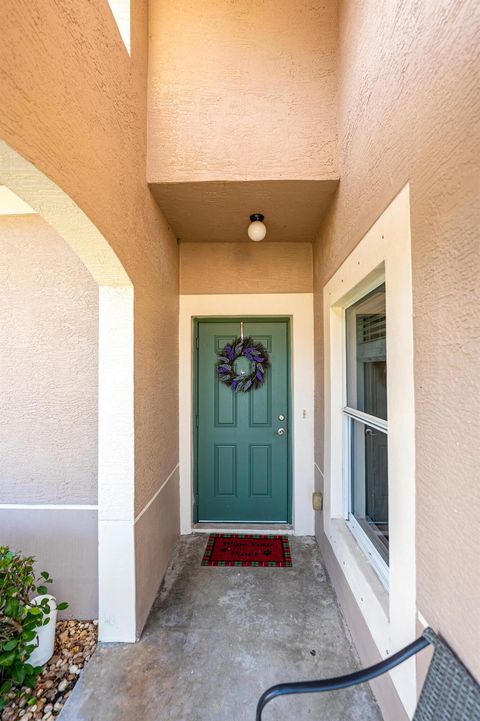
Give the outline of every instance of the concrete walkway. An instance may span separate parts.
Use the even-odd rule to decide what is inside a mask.
[[[59,717],[61,721],[254,721],[256,703],[262,691],[274,683],[332,676],[357,669],[356,658],[347,637],[334,592],[326,576],[316,542],[309,538],[291,538],[293,568],[212,568],[199,566],[207,538],[199,535],[181,538],[141,640],[137,645],[100,645]],[[363,686],[345,691],[313,696],[301,696],[273,700],[264,713],[264,721],[381,721],[381,716],[368,688]]]

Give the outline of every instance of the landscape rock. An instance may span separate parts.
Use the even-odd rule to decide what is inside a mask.
[[[36,688],[31,691],[27,691],[25,697],[21,700],[16,698],[12,695],[9,703],[0,714],[0,721],[53,721],[59,714],[78,679],[85,665],[91,657],[97,644],[98,628],[98,621],[81,621],[72,620],[56,622],[56,637],[54,654],[39,677]],[[36,698],[36,703],[31,706],[26,706],[29,697]]]

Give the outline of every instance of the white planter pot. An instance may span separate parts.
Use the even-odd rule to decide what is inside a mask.
[[[39,628],[37,632],[37,646],[29,658],[27,662],[33,666],[42,666],[52,657],[54,649],[57,612],[56,601],[54,596],[48,594],[35,597],[31,602],[31,606],[38,605],[46,597],[49,601],[50,611],[48,624]]]

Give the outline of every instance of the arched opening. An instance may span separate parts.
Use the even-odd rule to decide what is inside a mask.
[[[85,214],[64,191],[4,142],[0,142],[0,185],[5,186],[23,201],[67,243],[88,270],[98,287],[98,503],[92,505],[98,516],[98,582],[100,639],[104,641],[134,641],[136,637],[135,602],[134,513],[134,383],[133,286],[122,265],[105,238]]]

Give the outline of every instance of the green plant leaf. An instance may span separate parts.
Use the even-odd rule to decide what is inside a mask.
[[[7,601],[4,608],[3,612],[5,616],[14,618],[18,615],[19,607],[19,603],[17,599],[10,597]]]
[[[18,644],[18,639],[12,639],[3,644],[3,651],[10,651],[14,649]]]
[[[22,666],[24,665],[19,664],[14,667],[12,673],[12,677],[15,682],[19,685],[22,685],[24,681],[26,676],[26,672],[24,667]]]
[[[5,667],[11,666],[15,660],[16,654],[13,652],[6,652],[8,653],[4,653],[0,654],[0,666]]]
[[[62,602],[59,604],[57,604],[57,610],[64,610],[68,608],[69,606],[70,605],[66,602]]]
[[[48,593],[47,587],[43,585],[37,587],[37,592],[39,595],[43,595]]]
[[[0,696],[9,692],[12,686],[12,684],[10,680],[5,680],[0,687]]]

